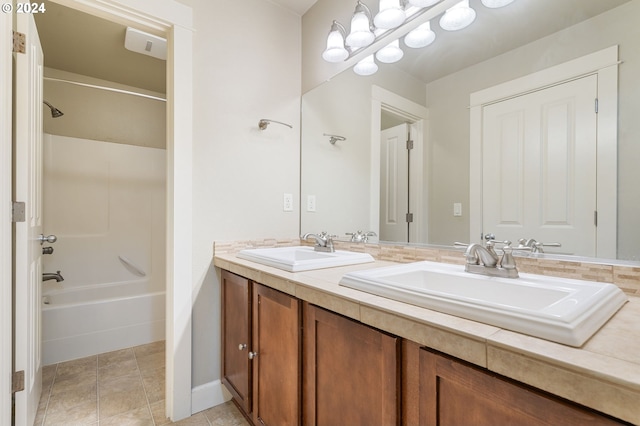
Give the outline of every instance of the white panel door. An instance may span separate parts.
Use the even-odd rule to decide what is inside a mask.
[[[409,200],[408,195],[408,153],[406,144],[407,138],[407,124],[403,124],[381,131],[381,164],[380,175],[381,179],[380,192],[380,240],[387,241],[408,242],[408,225],[406,221]]]
[[[15,394],[15,406],[16,426],[33,425],[37,411],[42,385],[41,346],[41,309],[40,305],[42,278],[41,261],[42,249],[38,238],[42,231],[42,112],[43,54],[32,14],[17,14],[17,31],[26,34],[26,52],[16,54],[15,90],[16,103],[15,112],[15,200],[25,202],[25,221],[15,225],[15,371],[24,370],[24,390]]]
[[[593,75],[483,107],[483,233],[494,233],[498,240],[509,240],[515,243],[521,238],[533,238],[540,242],[560,242],[561,248],[545,248],[545,252],[563,253],[596,256],[596,225],[594,219],[596,207],[596,121],[595,100],[597,96],[597,76]]]

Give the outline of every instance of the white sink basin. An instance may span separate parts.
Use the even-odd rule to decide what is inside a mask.
[[[491,277],[464,272],[464,267],[425,261],[348,273],[341,278],[340,285],[356,289],[395,300],[404,302],[568,345],[580,346],[596,332],[627,300],[626,295],[614,284],[566,279],[521,273],[517,279]]]
[[[295,272],[371,262],[375,261],[370,254],[337,250],[334,252],[316,252],[313,247],[301,246],[294,247],[284,247],[272,248],[250,249],[243,250],[238,253],[237,257],[265,265],[270,266],[291,272]]]

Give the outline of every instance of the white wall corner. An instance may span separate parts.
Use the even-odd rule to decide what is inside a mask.
[[[191,400],[192,404],[191,408],[192,414],[194,414],[229,401],[231,399],[231,395],[219,379],[196,387],[192,389],[192,396]]]

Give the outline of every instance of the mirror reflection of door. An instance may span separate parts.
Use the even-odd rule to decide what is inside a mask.
[[[380,240],[386,241],[409,242],[409,229],[410,223],[406,219],[409,212],[409,151],[406,144],[409,139],[409,126],[404,123],[381,131],[380,200]]]
[[[596,246],[596,118],[597,76],[592,75],[489,105],[483,108],[482,160],[483,168],[483,233],[494,233],[497,240],[509,240],[515,243],[520,239],[533,238],[542,243],[560,242],[562,247],[544,249],[548,252],[596,256]]]

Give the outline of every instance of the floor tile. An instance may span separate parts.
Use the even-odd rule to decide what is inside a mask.
[[[34,426],[119,426],[140,425],[159,426],[175,424],[185,426],[209,426],[213,425],[236,426],[249,426],[247,422],[233,403],[229,402],[194,415],[174,424],[165,416],[165,369],[164,358],[165,342],[162,341],[43,367],[43,390]]]
[[[74,406],[68,409],[47,409],[45,416],[43,425],[47,426],[76,425],[89,425],[97,423],[97,402],[87,402],[82,404]]]
[[[230,401],[211,408],[203,412],[213,426],[249,426],[248,422],[240,412],[233,402]]]
[[[211,426],[207,418],[201,411],[200,413],[195,414],[190,417],[180,421],[174,423],[174,425],[183,426]]]
[[[163,400],[150,404],[152,415],[156,426],[160,426],[170,424],[172,423],[170,419],[166,417],[165,410],[165,403],[164,398]]]
[[[100,426],[154,426],[154,422],[148,407],[144,406],[134,410],[130,411],[105,419],[100,419]]]

